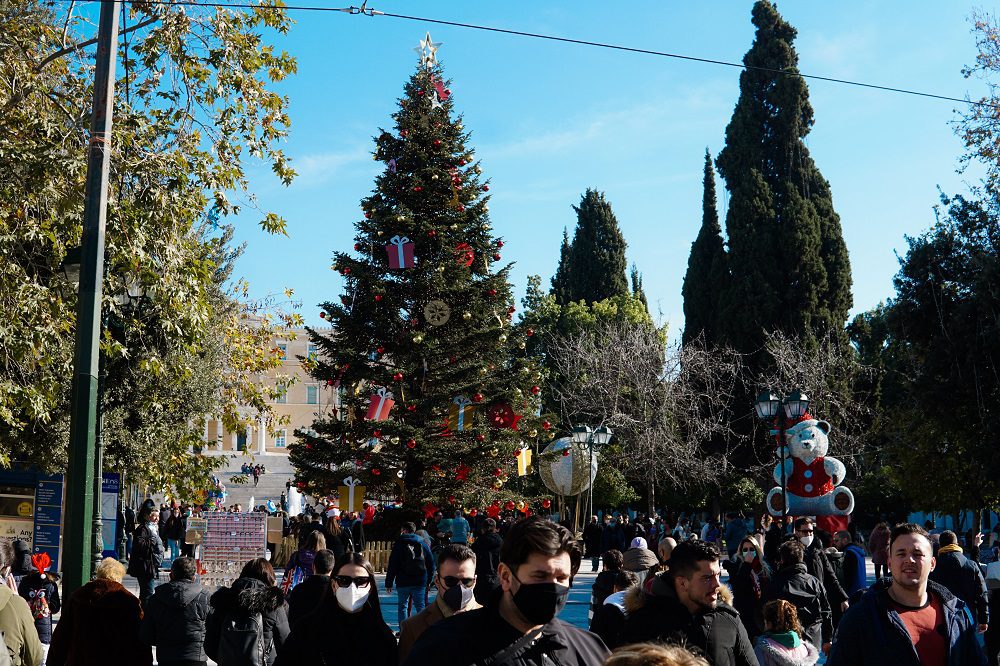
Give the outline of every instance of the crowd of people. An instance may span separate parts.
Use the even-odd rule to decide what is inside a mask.
[[[359,513],[314,508],[286,521],[286,532],[299,543],[279,578],[267,557],[246,561],[237,580],[212,592],[199,582],[196,559],[171,548],[172,526],[197,513],[195,508],[154,505],[147,500],[134,524],[127,572],[139,580],[138,598],[121,584],[127,568],[111,557],[99,564],[96,578],[63,601],[47,557],[31,556],[24,543],[0,544],[0,635],[15,665],[153,664],[173,666],[256,664],[514,665],[811,666],[823,659],[830,666],[912,663],[927,666],[998,666],[1000,646],[989,616],[996,612],[998,590],[989,591],[980,564],[997,561],[997,535],[956,534],[910,523],[877,526],[865,541],[857,532],[823,533],[809,517],[799,517],[786,526],[766,518],[754,526],[737,514],[703,522],[684,516],[673,519],[622,514],[592,517],[579,542],[567,527],[542,516],[443,514],[402,524],[389,557],[384,590],[397,598],[398,635],[383,618],[375,572],[366,554],[365,528],[376,519],[377,509],[366,504]],[[571,587],[589,558],[594,579],[589,632],[558,619]],[[867,585],[866,562],[870,556],[879,575],[873,586]],[[169,581],[155,585],[169,551]],[[53,629],[52,614],[62,612]]]
[[[243,463],[241,466],[241,475],[252,478],[255,488],[258,484],[261,476],[266,475],[266,467],[261,464],[257,464]]]

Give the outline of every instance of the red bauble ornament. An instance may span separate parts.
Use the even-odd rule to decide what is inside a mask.
[[[482,186],[482,190],[485,191],[489,191],[489,186],[485,184]]]
[[[376,294],[373,299],[377,302],[381,302],[383,298],[384,297],[380,294]]]
[[[547,509],[551,507],[551,500],[547,499],[543,499],[542,504],[543,508]]]
[[[408,132],[406,132],[408,131],[404,129],[402,130],[401,130],[400,134],[402,137],[406,137]],[[405,105],[405,102],[404,103]]]
[[[377,353],[379,354],[383,354],[385,350],[384,347],[380,346],[376,348]]]
[[[404,376],[401,372],[396,372],[393,376],[394,381],[399,382],[403,380]]]
[[[531,389],[531,393],[534,395],[538,395],[540,392],[540,387],[534,385]]]
[[[494,473],[493,471],[494,476],[498,477],[502,476],[503,472],[501,468],[495,468]]]
[[[508,309],[508,313],[514,313],[516,310],[515,306],[510,306]]]
[[[460,212],[464,212],[466,208],[465,207],[465,206],[460,204],[457,208],[458,211]]]
[[[477,403],[481,402],[484,398],[484,397],[481,393],[477,393],[472,396],[472,401]]]
[[[332,386],[334,383],[334,381],[332,380],[327,380],[326,383],[327,386]]]
[[[505,505],[505,508],[509,511],[514,510],[516,506],[515,502],[511,500],[508,500]]]
[[[454,505],[456,502],[456,498],[453,494],[452,496],[449,496],[448,500],[450,504]]]
[[[381,474],[381,470],[378,468],[373,468],[372,470],[372,474],[376,476],[378,476]]]
[[[348,275],[351,273],[351,269],[349,267],[345,267],[342,272],[343,275]]]
[[[528,337],[532,337],[534,334],[534,330],[530,328],[526,331],[527,338]]]
[[[422,187],[418,185],[413,187],[413,191],[418,193],[422,191]]]
[[[464,166],[466,164],[466,160],[462,159],[460,159],[458,163],[460,166]]]
[[[567,448],[568,449],[564,449],[562,452],[563,457],[567,457],[570,455],[571,451],[571,449]]]
[[[494,253],[493,257],[494,261],[500,261],[501,259],[501,254],[499,253]]]
[[[491,289],[487,292],[489,296],[494,297],[496,296],[498,292],[497,291],[496,289]]]
[[[364,217],[367,219],[369,219],[372,217],[372,213],[369,211],[365,211],[364,213]]]
[[[436,146],[440,146],[442,142],[441,141],[440,139],[435,139],[433,143]]]
[[[346,296],[341,296],[340,299],[343,305],[348,305],[350,301],[350,299],[345,295]]]
[[[411,449],[412,449],[416,448],[417,442],[416,444],[416,440],[411,438],[406,442],[406,446]]]
[[[407,410],[411,412],[415,412],[417,410],[417,406],[412,404],[407,406]]]
[[[422,96],[424,93],[423,89],[418,89],[417,88],[416,93],[418,96]]]
[[[429,230],[427,235],[432,238],[436,237],[437,233],[437,231],[433,229]]]
[[[326,313],[324,312],[320,312],[319,315],[321,319],[325,319],[326,317]]]
[[[502,248],[504,246],[504,242],[502,240],[498,240],[497,239],[496,244],[498,248]]]
[[[477,509],[473,509],[469,511],[470,516],[475,517],[479,514],[478,513]]]
[[[481,443],[481,442],[485,441],[485,436],[481,434],[477,434],[475,437],[476,441]]]
[[[308,450],[312,450],[313,448],[312,444],[306,444],[306,449]]]
[[[548,431],[551,427],[551,423],[547,421],[543,421],[541,425],[542,429]]]
[[[304,489],[306,486],[307,485],[303,482],[297,482],[296,484],[297,488],[302,489]]]
[[[356,251],[360,251],[362,246],[361,245],[360,243],[355,243],[354,246],[354,250]]]
[[[373,436],[376,438],[380,438],[382,434],[382,431],[378,429],[377,429],[373,431]]]

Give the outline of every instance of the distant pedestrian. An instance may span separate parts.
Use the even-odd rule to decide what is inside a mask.
[[[408,616],[407,611],[408,603],[412,602],[413,613],[419,613],[425,606],[426,590],[433,578],[435,569],[433,554],[422,539],[415,534],[415,526],[411,521],[403,524],[400,535],[396,541],[390,554],[385,581],[385,590],[391,594],[394,587],[397,591],[398,622],[401,624]]]
[[[602,554],[602,570],[596,578],[591,591],[591,605],[588,615],[588,622],[592,620],[595,613],[609,595],[613,593],[615,580],[619,571],[623,570],[624,562],[623,554],[619,551],[612,549]]]
[[[312,565],[317,552],[326,548],[325,534],[320,530],[314,530],[309,533],[302,548],[293,553],[288,560],[282,585],[283,590],[286,595],[299,584],[312,574]]]
[[[451,523],[452,529],[451,543],[466,545],[468,544],[470,528],[469,524],[461,510],[456,510]]]
[[[58,575],[48,571],[52,563],[48,553],[44,552],[32,556],[32,563],[36,571],[23,577],[18,587],[18,594],[27,602],[33,618],[39,639],[42,644],[43,653],[47,653],[51,641],[53,624],[52,616],[60,611],[61,606],[58,582]]]
[[[489,598],[499,586],[498,569],[500,561],[500,551],[503,541],[497,532],[497,525],[495,519],[489,518],[483,523],[483,532],[472,545],[472,549],[476,555],[476,578],[475,597],[478,603],[485,604]]]
[[[648,573],[659,564],[656,555],[649,549],[645,538],[641,537],[633,537],[629,549],[623,555],[623,568],[627,571],[634,573],[637,579],[637,584],[642,585]]]
[[[159,586],[147,601],[145,614],[140,629],[140,636],[144,643],[155,646],[158,666],[205,666],[208,660],[204,650],[205,628],[209,604],[209,590],[196,581],[197,565],[190,557],[179,557],[172,562],[169,582]]]
[[[12,544],[13,552],[13,559],[11,563],[11,572],[17,584],[19,584],[21,579],[25,576],[34,572],[35,570],[31,560],[31,546],[25,541],[21,539],[15,539]]]
[[[875,577],[876,581],[888,575],[889,542],[890,530],[888,524],[884,522],[880,522],[875,526],[869,538],[868,549],[871,556],[875,571]]]
[[[69,596],[63,605],[60,618],[54,630],[47,660],[47,666],[88,666],[100,664],[119,664],[133,666],[151,666],[153,662],[151,648],[139,640],[140,624],[143,615],[140,601],[120,583],[125,573],[124,565],[111,557],[103,559],[96,568],[95,578]],[[39,662],[26,660],[24,664],[36,664]],[[10,649],[10,639],[4,634]],[[155,506],[146,512],[156,511]]]
[[[762,550],[755,536],[747,535],[740,543],[736,555],[737,559],[726,568],[730,574],[729,585],[734,594],[733,606],[739,613],[748,635],[752,641],[765,630],[761,613],[764,592],[771,580],[772,570],[764,559]]]
[[[0,584],[5,585],[14,592],[17,593],[18,585],[12,573],[13,551],[11,543],[3,540],[0,544]]]
[[[585,557],[591,559],[592,572],[597,572],[601,553],[601,545],[602,529],[597,516],[593,514],[590,521],[583,531],[583,538],[585,553]]]
[[[152,595],[154,587],[153,581],[159,577],[159,569],[163,560],[164,552],[163,544],[157,530],[158,515],[154,508],[144,508],[140,515],[140,524],[135,530],[133,542],[133,552],[128,564],[128,574],[136,578],[139,585],[139,600],[144,603]]]
[[[866,558],[864,550],[854,539],[849,531],[844,530],[838,532],[834,535],[833,546],[843,553],[843,558],[841,570],[844,589],[849,599],[867,588]]]
[[[745,520],[742,515],[737,512],[729,512],[726,516],[726,523],[724,531],[724,538],[726,545],[726,549],[730,560],[735,559],[737,549],[740,543],[749,532]]]

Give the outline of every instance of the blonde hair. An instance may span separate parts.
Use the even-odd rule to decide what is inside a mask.
[[[109,580],[120,583],[126,573],[125,568],[118,560],[112,557],[106,557],[97,566],[95,572],[95,578]]]
[[[710,666],[706,660],[699,656],[694,655],[683,647],[661,645],[653,643],[640,643],[622,647],[616,650],[605,662],[605,666]]]
[[[794,631],[798,634],[800,638],[804,638],[803,630],[799,620],[796,607],[786,600],[779,599],[767,602],[764,606],[762,612],[764,621],[771,631],[778,633],[789,631]]]
[[[746,543],[750,544],[755,551],[758,560],[763,564],[765,562],[763,551],[757,539],[752,535],[748,535],[742,539],[737,550],[737,556],[741,553],[743,544]]]

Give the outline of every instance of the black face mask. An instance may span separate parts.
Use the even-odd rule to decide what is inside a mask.
[[[536,625],[541,625],[549,622],[565,607],[571,587],[559,585],[553,582],[529,584],[524,583],[515,577],[520,585],[517,592],[513,594],[513,602],[525,619]]]
[[[474,597],[474,590],[459,583],[459,584],[445,590],[442,594],[442,601],[453,611],[457,612],[465,608],[471,601]]]

